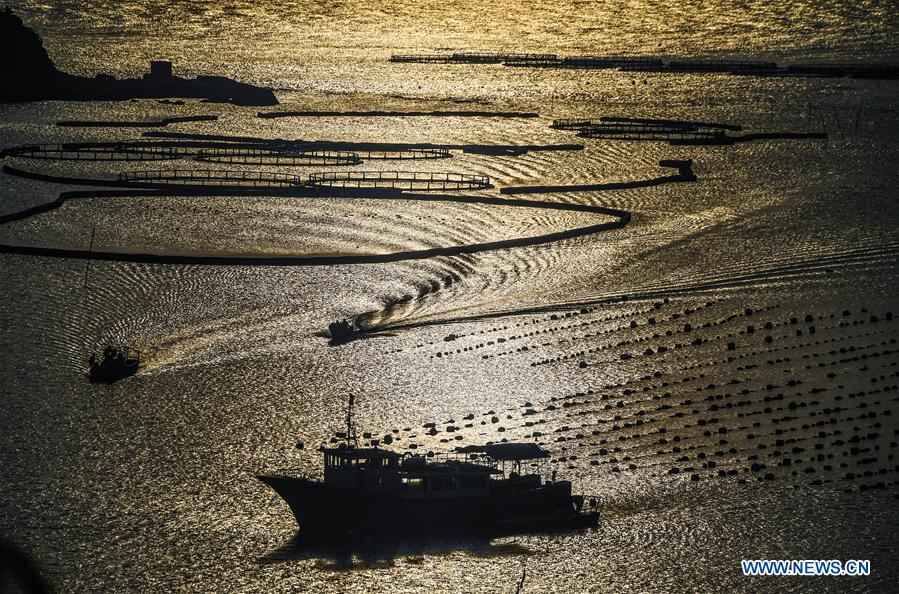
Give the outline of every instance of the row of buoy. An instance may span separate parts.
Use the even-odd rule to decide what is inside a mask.
[[[634,315],[639,315],[660,308],[663,303],[657,302],[652,307],[644,310],[619,314],[573,324],[557,326],[543,327],[536,330],[526,331],[520,334],[503,337],[456,349],[455,351],[439,351],[431,357],[441,358],[455,354],[459,354],[476,350],[515,340],[534,337],[620,319]],[[531,351],[549,345],[546,343],[542,345],[527,345],[508,351],[484,355],[483,359],[502,356]],[[578,311],[561,314],[551,314],[547,319],[553,321],[590,313],[591,309],[584,308]],[[443,338],[443,342],[454,342],[466,336],[475,336],[477,333],[463,334],[451,333]],[[492,333],[502,330],[508,330],[508,326],[481,330],[478,334]],[[611,328],[595,335],[614,333],[624,328]],[[533,319],[531,324],[539,324],[546,320]],[[514,327],[520,327],[525,325],[520,323]]]
[[[480,437],[485,429],[498,436],[511,433],[537,440],[556,451],[553,463],[606,469],[617,476],[629,471],[654,473],[678,467],[680,476],[736,476],[741,480],[774,480],[797,471],[800,478],[827,481],[847,463],[850,473],[861,474],[848,447],[830,452],[833,443],[855,439],[860,446],[870,437],[872,445],[883,444],[884,434],[876,428],[886,410],[874,394],[895,394],[890,376],[880,373],[870,377],[881,387],[860,397],[858,388],[847,391],[842,384],[859,381],[860,373],[878,361],[889,362],[894,353],[889,341],[873,340],[859,344],[858,339],[878,332],[837,334],[853,324],[844,319],[832,326],[822,322],[830,316],[807,313],[780,320],[757,321],[731,333],[730,337],[701,335],[700,345],[710,345],[719,339],[724,356],[703,364],[704,374],[671,370],[667,360],[692,357],[686,347],[659,352],[658,344],[648,345],[663,367],[613,385],[579,390],[568,396],[552,397],[545,407],[528,402],[512,425],[497,422],[480,426]],[[662,335],[665,328],[677,321],[679,331],[695,332],[780,307],[775,305],[742,309],[716,322],[694,323],[651,315],[638,325]],[[795,369],[800,359],[814,365],[804,371],[801,365],[794,373],[814,372],[820,362],[831,368],[857,361],[860,369],[847,369],[826,378],[823,371],[810,386],[805,376],[790,376],[782,382],[769,374],[778,369]],[[854,316],[855,326],[889,321],[893,315],[866,313]],[[480,425],[469,427],[454,425],[443,440],[462,441]],[[787,452],[791,447],[836,456],[831,460]],[[863,453],[856,458],[864,460],[876,477],[883,477],[882,468]],[[580,451],[604,440],[608,456]],[[858,404],[849,412],[847,407],[836,408],[830,402],[840,399]],[[560,419],[600,420],[598,425],[567,423]],[[804,331],[800,336],[776,331],[790,326]],[[742,372],[744,376],[720,377],[727,369]],[[673,432],[661,433],[673,422],[683,427]],[[757,370],[770,369],[767,383]],[[662,439],[668,441],[653,448],[648,442]],[[853,436],[851,426],[858,426],[861,432]],[[630,320],[620,331],[631,330]],[[805,327],[815,325],[814,336]]]
[[[697,457],[701,459],[705,457],[704,454],[699,454]],[[747,436],[751,439],[755,438],[757,436],[749,434],[751,435]],[[680,449],[676,447],[671,451],[680,451]],[[826,435],[826,433],[819,433],[819,436]],[[778,453],[775,449],[774,455],[778,455]],[[780,444],[784,440],[778,440]],[[679,436],[674,436],[678,439],[679,442]],[[871,418],[870,413],[867,418]],[[850,421],[853,417],[849,417]],[[600,449],[600,453],[604,452]],[[828,409],[825,409],[825,413],[826,411]]]
[[[789,361],[789,358],[784,357],[782,358],[769,359],[768,364],[773,365],[784,362]],[[804,318],[806,322],[814,321],[814,317],[809,314]],[[868,321],[876,321],[880,319],[879,317],[875,316],[870,316]],[[772,324],[766,324],[767,327],[766,330],[770,330],[776,327]],[[790,380],[791,384],[796,385],[801,382],[801,380],[797,381],[798,380]],[[864,348],[870,348],[875,345],[870,345]],[[798,319],[796,319],[794,323],[798,323]],[[856,351],[860,347],[855,347]],[[582,392],[578,394],[583,394],[587,392]],[[882,352],[880,355],[887,354]],[[846,351],[851,352],[846,349]],[[768,387],[766,385],[766,390]],[[886,316],[883,317],[886,319]],[[809,345],[812,343],[808,343]],[[793,322],[793,320],[790,321]]]

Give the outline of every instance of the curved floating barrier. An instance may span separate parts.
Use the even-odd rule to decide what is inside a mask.
[[[300,150],[288,148],[270,148],[243,147],[239,148],[213,148],[200,150],[194,158],[197,161],[206,162],[238,164],[304,166],[305,165],[356,165],[362,163],[362,159],[355,152],[345,151],[317,150]]]
[[[387,188],[330,189],[321,193],[316,187],[287,185],[270,189],[272,196],[328,197],[337,195],[346,198],[434,202],[448,202],[522,208],[536,208],[602,215],[613,219],[582,227],[528,237],[521,237],[478,243],[385,253],[315,256],[245,255],[235,256],[185,255],[100,251],[6,244],[0,244],[0,253],[59,258],[163,264],[283,266],[307,266],[380,263],[477,253],[496,250],[539,245],[567,239],[582,237],[626,226],[631,218],[630,213],[623,210],[586,204],[502,198],[491,196],[413,193]],[[251,185],[207,185],[192,183],[178,187],[147,189],[125,189],[64,192],[54,201],[0,216],[0,225],[23,220],[60,208],[69,200],[91,198],[147,197],[164,196],[258,196],[264,194]],[[4,167],[6,174],[55,183],[78,183],[93,185],[138,184],[142,182],[125,182],[64,178]],[[131,178],[155,179],[145,173]],[[149,182],[147,187],[160,186],[164,184]],[[163,177],[152,171],[157,181]]]
[[[268,188],[291,187],[303,186],[303,182],[299,176],[290,174],[266,172],[229,171],[219,170],[162,170],[127,172],[118,174],[117,181],[130,187],[138,187],[142,185],[157,187],[161,185],[178,185],[208,187]]]
[[[309,175],[307,185],[316,186],[365,188],[377,187],[421,191],[452,191],[491,188],[489,176],[451,173],[416,172],[350,171],[348,172],[333,172],[313,173]]]
[[[639,188],[681,182],[693,182],[697,179],[692,169],[692,160],[661,160],[658,164],[662,167],[675,168],[679,170],[677,174],[648,179],[629,182],[620,182],[567,185],[513,186],[504,187],[500,189],[500,194],[523,194],[569,192],[590,192]]]

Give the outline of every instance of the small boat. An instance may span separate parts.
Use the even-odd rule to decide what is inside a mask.
[[[344,319],[335,321],[329,324],[328,328],[330,336],[330,344],[335,345],[344,344],[365,335],[365,330],[357,320],[348,321]]]
[[[137,373],[140,363],[140,351],[129,347],[118,348],[108,345],[103,352],[102,358],[98,360],[95,354],[92,354],[88,362],[88,368],[87,372],[90,382],[111,384],[119,380]]]
[[[521,461],[548,458],[549,453],[534,443],[504,443],[465,447],[448,454],[402,454],[378,447],[359,447],[352,422],[352,401],[351,397],[344,443],[331,447],[322,447],[324,481],[285,472],[256,476],[274,490],[288,505],[296,518],[302,537],[315,541],[359,541],[411,537],[431,537],[462,533],[486,536],[596,527],[599,519],[598,499],[573,495],[571,482],[563,480],[544,481],[539,474],[521,474]]]

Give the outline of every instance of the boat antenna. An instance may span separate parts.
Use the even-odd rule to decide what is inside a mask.
[[[346,429],[346,444],[348,448],[358,448],[358,441],[354,422],[352,417],[355,398],[353,394],[349,394],[349,398],[346,419],[347,426]]]

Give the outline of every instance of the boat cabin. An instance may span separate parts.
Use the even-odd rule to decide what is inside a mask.
[[[467,460],[465,455],[450,457],[443,455],[431,457],[424,455],[403,455],[376,447],[368,448],[354,448],[342,444],[335,448],[326,448],[322,450],[324,458],[324,480],[326,484],[371,493],[400,493],[413,497],[417,495],[432,497],[443,495],[456,497],[468,494],[486,493],[489,487],[488,480],[491,475],[500,473],[489,460]]]
[[[520,461],[547,457],[548,453],[535,444],[499,444],[464,448],[453,454],[403,455],[376,447],[360,448],[341,443],[338,447],[322,449],[324,460],[324,483],[340,488],[369,493],[400,494],[407,498],[431,498],[485,495],[491,492],[538,487],[541,483],[539,475],[520,475]],[[514,470],[506,478],[504,465],[512,461]]]

